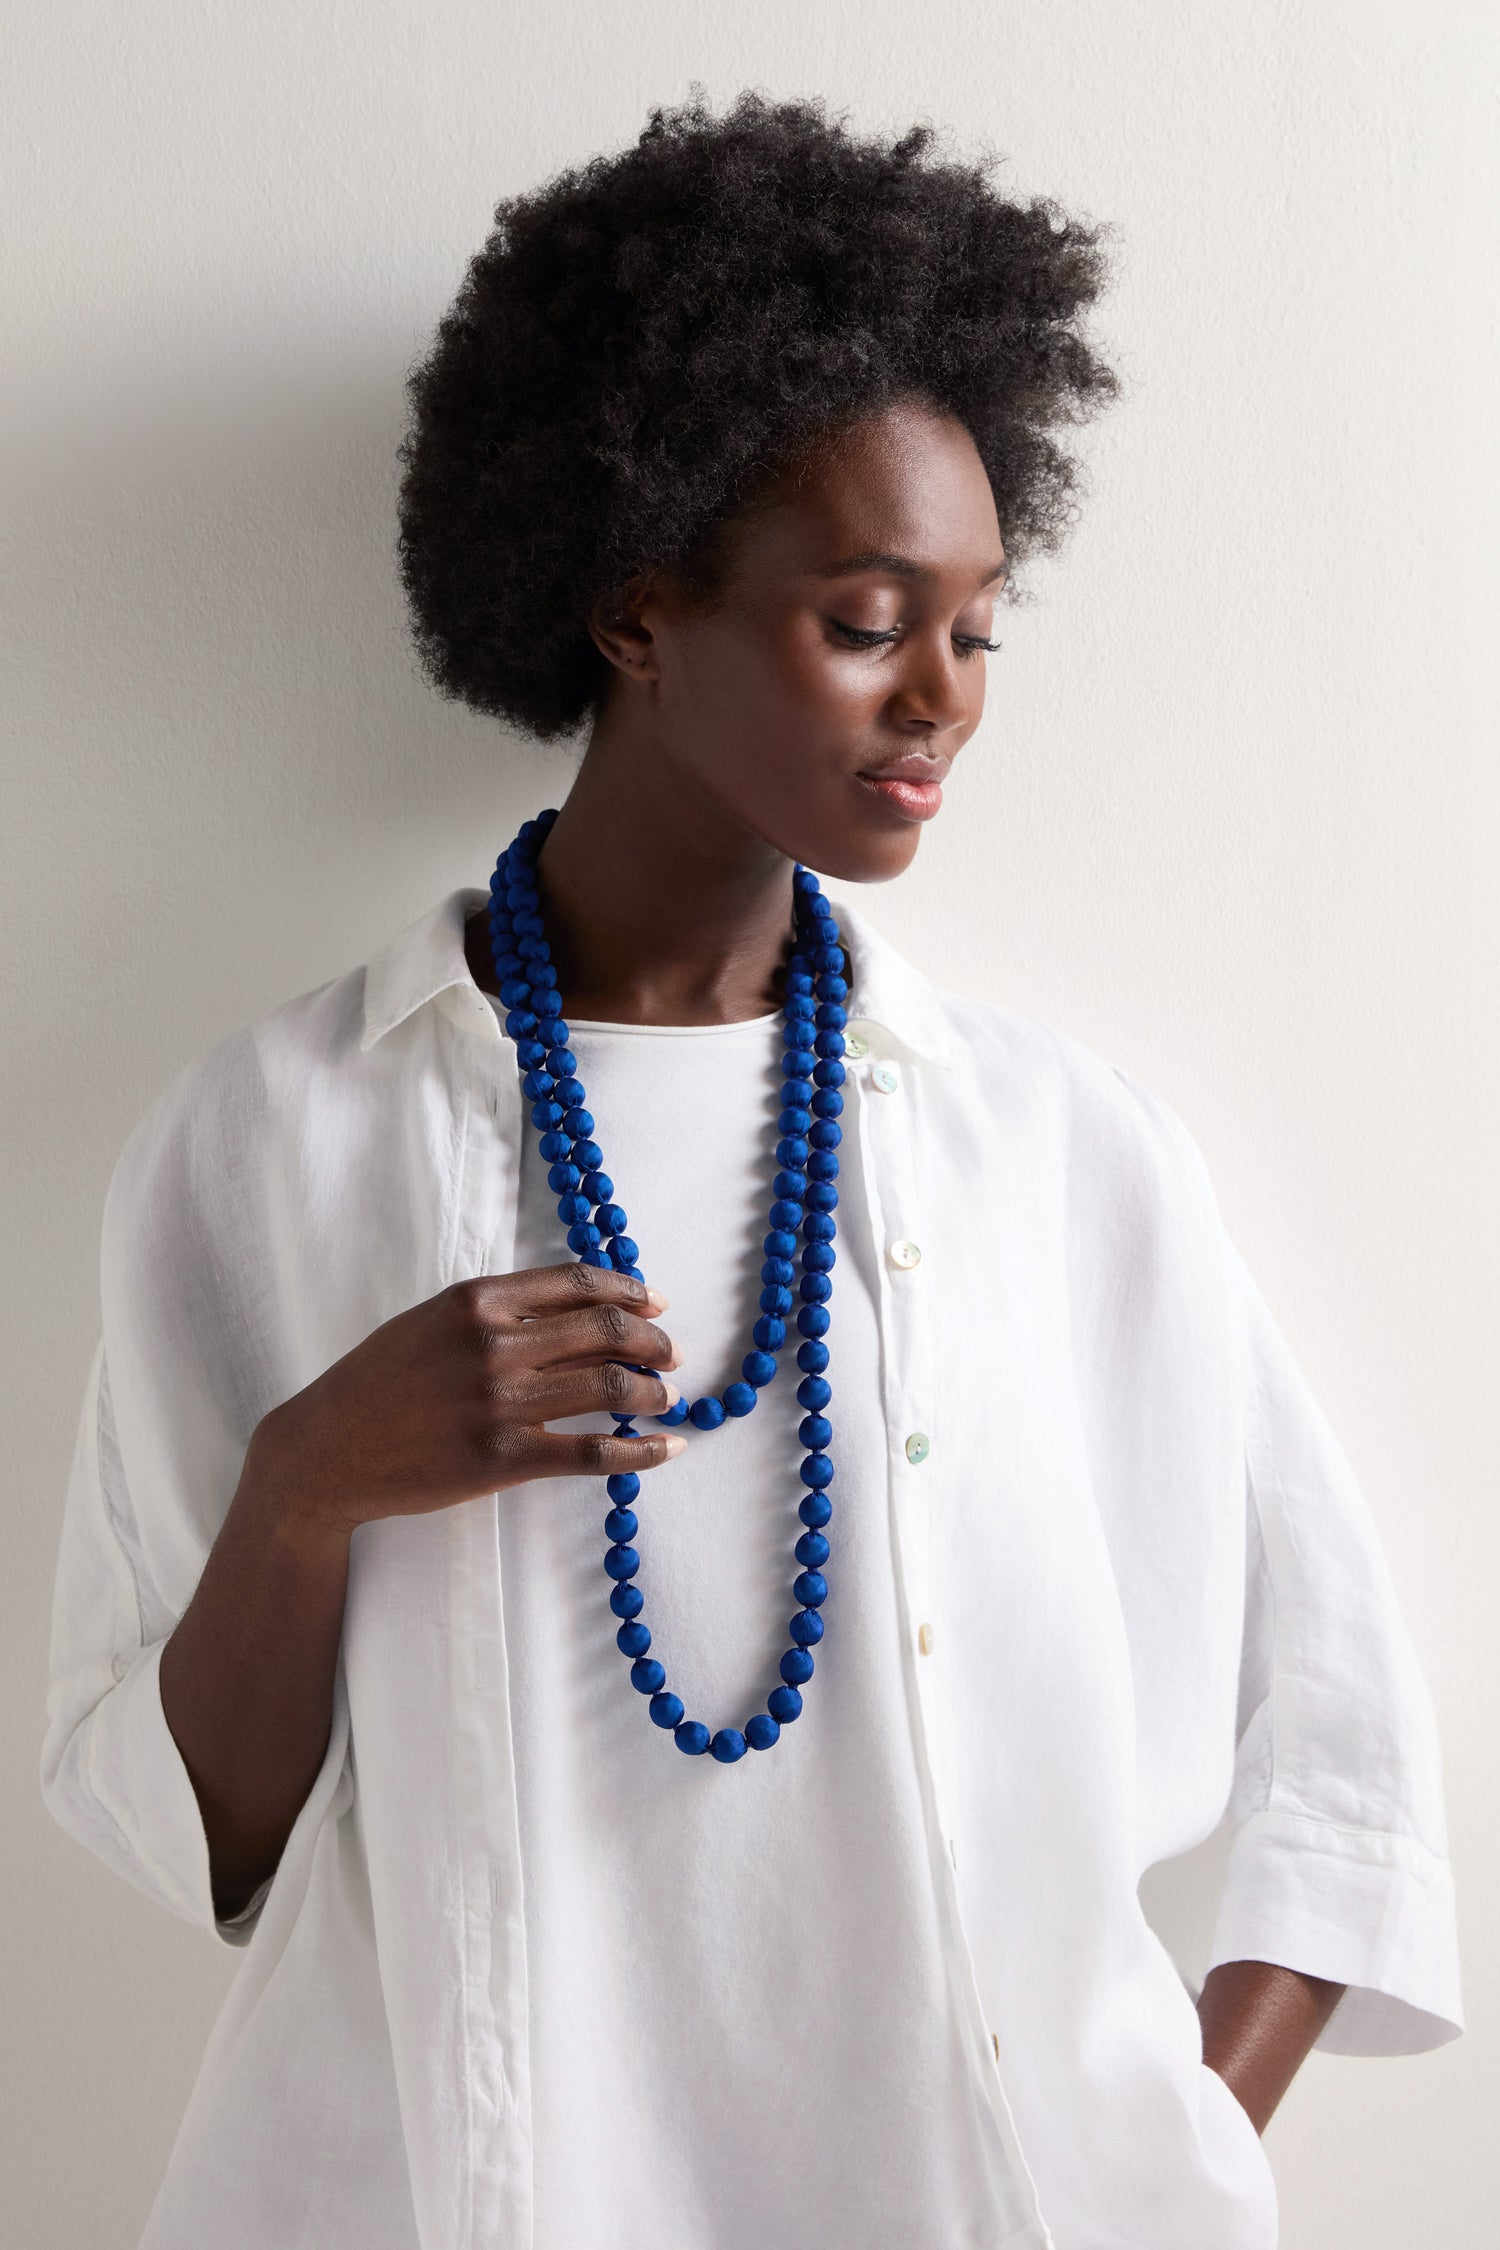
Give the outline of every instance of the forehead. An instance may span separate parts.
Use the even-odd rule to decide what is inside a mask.
[[[1002,559],[1002,545],[989,479],[969,431],[955,418],[903,406],[821,436],[775,478],[733,542],[747,567],[759,562],[812,571],[840,557],[876,550],[896,551],[932,568],[982,575]]]

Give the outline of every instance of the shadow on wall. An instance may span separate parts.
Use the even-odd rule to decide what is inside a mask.
[[[300,387],[290,376],[255,389],[223,369],[112,420],[36,431],[9,512],[20,559],[7,699],[13,714],[9,785],[14,928],[45,978],[104,980],[103,1001],[171,995],[146,1013],[142,1078],[308,981],[303,964],[327,957],[329,974],[362,958],[367,937],[451,882],[454,839],[478,832],[474,881],[486,881],[497,835],[567,756],[512,743],[495,724],[440,699],[418,673],[395,563],[396,450],[404,420],[403,367],[395,363]],[[368,902],[362,927],[347,929],[349,899]],[[111,943],[101,944],[99,916],[110,916]]]

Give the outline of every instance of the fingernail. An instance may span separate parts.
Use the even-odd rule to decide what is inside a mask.
[[[666,1458],[672,1458],[679,1454],[685,1449],[687,1442],[686,1438],[679,1434],[672,1433],[667,1435],[665,1442],[665,1452]]]
[[[645,1291],[645,1302],[653,1312],[660,1312],[668,1308],[669,1301],[656,1290],[648,1286]]]
[[[676,1404],[683,1395],[679,1388],[663,1378],[663,1385],[667,1395],[667,1403],[669,1407]]]
[[[672,1356],[668,1364],[672,1368],[679,1367],[682,1363],[682,1354],[674,1345],[672,1351]]]

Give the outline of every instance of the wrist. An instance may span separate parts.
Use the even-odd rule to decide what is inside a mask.
[[[355,1524],[339,1517],[329,1506],[325,1494],[309,1490],[289,1448],[283,1409],[273,1409],[256,1427],[248,1447],[233,1502],[233,1512],[252,1526],[261,1539],[269,1538],[305,1562],[344,1565]]]

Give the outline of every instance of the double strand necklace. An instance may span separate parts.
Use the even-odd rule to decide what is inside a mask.
[[[743,1727],[710,1728],[686,1712],[655,1655],[637,1577],[640,1477],[631,1471],[609,1475],[604,1570],[613,1585],[609,1598],[633,1688],[649,1699],[649,1716],[686,1754],[734,1764],[750,1748],[767,1751],[803,1710],[802,1690],[815,1672],[812,1650],[823,1638],[832,1478],[828,1334],[833,1267],[848,981],[838,925],[813,873],[798,863],[793,878],[795,938],[786,978],[782,1102],[758,1316],[739,1380],[653,1418],[707,1434],[750,1412],[776,1375],[794,1302],[799,1335],[801,1483],[791,1644],[780,1660],[780,1683]],[[540,905],[535,863],[558,812],[552,808],[527,821],[498,861],[490,885],[489,917],[496,979],[547,1175],[569,1247],[583,1263],[645,1278],[599,1144],[565,1023]],[[638,1436],[632,1413],[613,1413],[619,1436]],[[793,1263],[801,1230],[800,1280]]]

